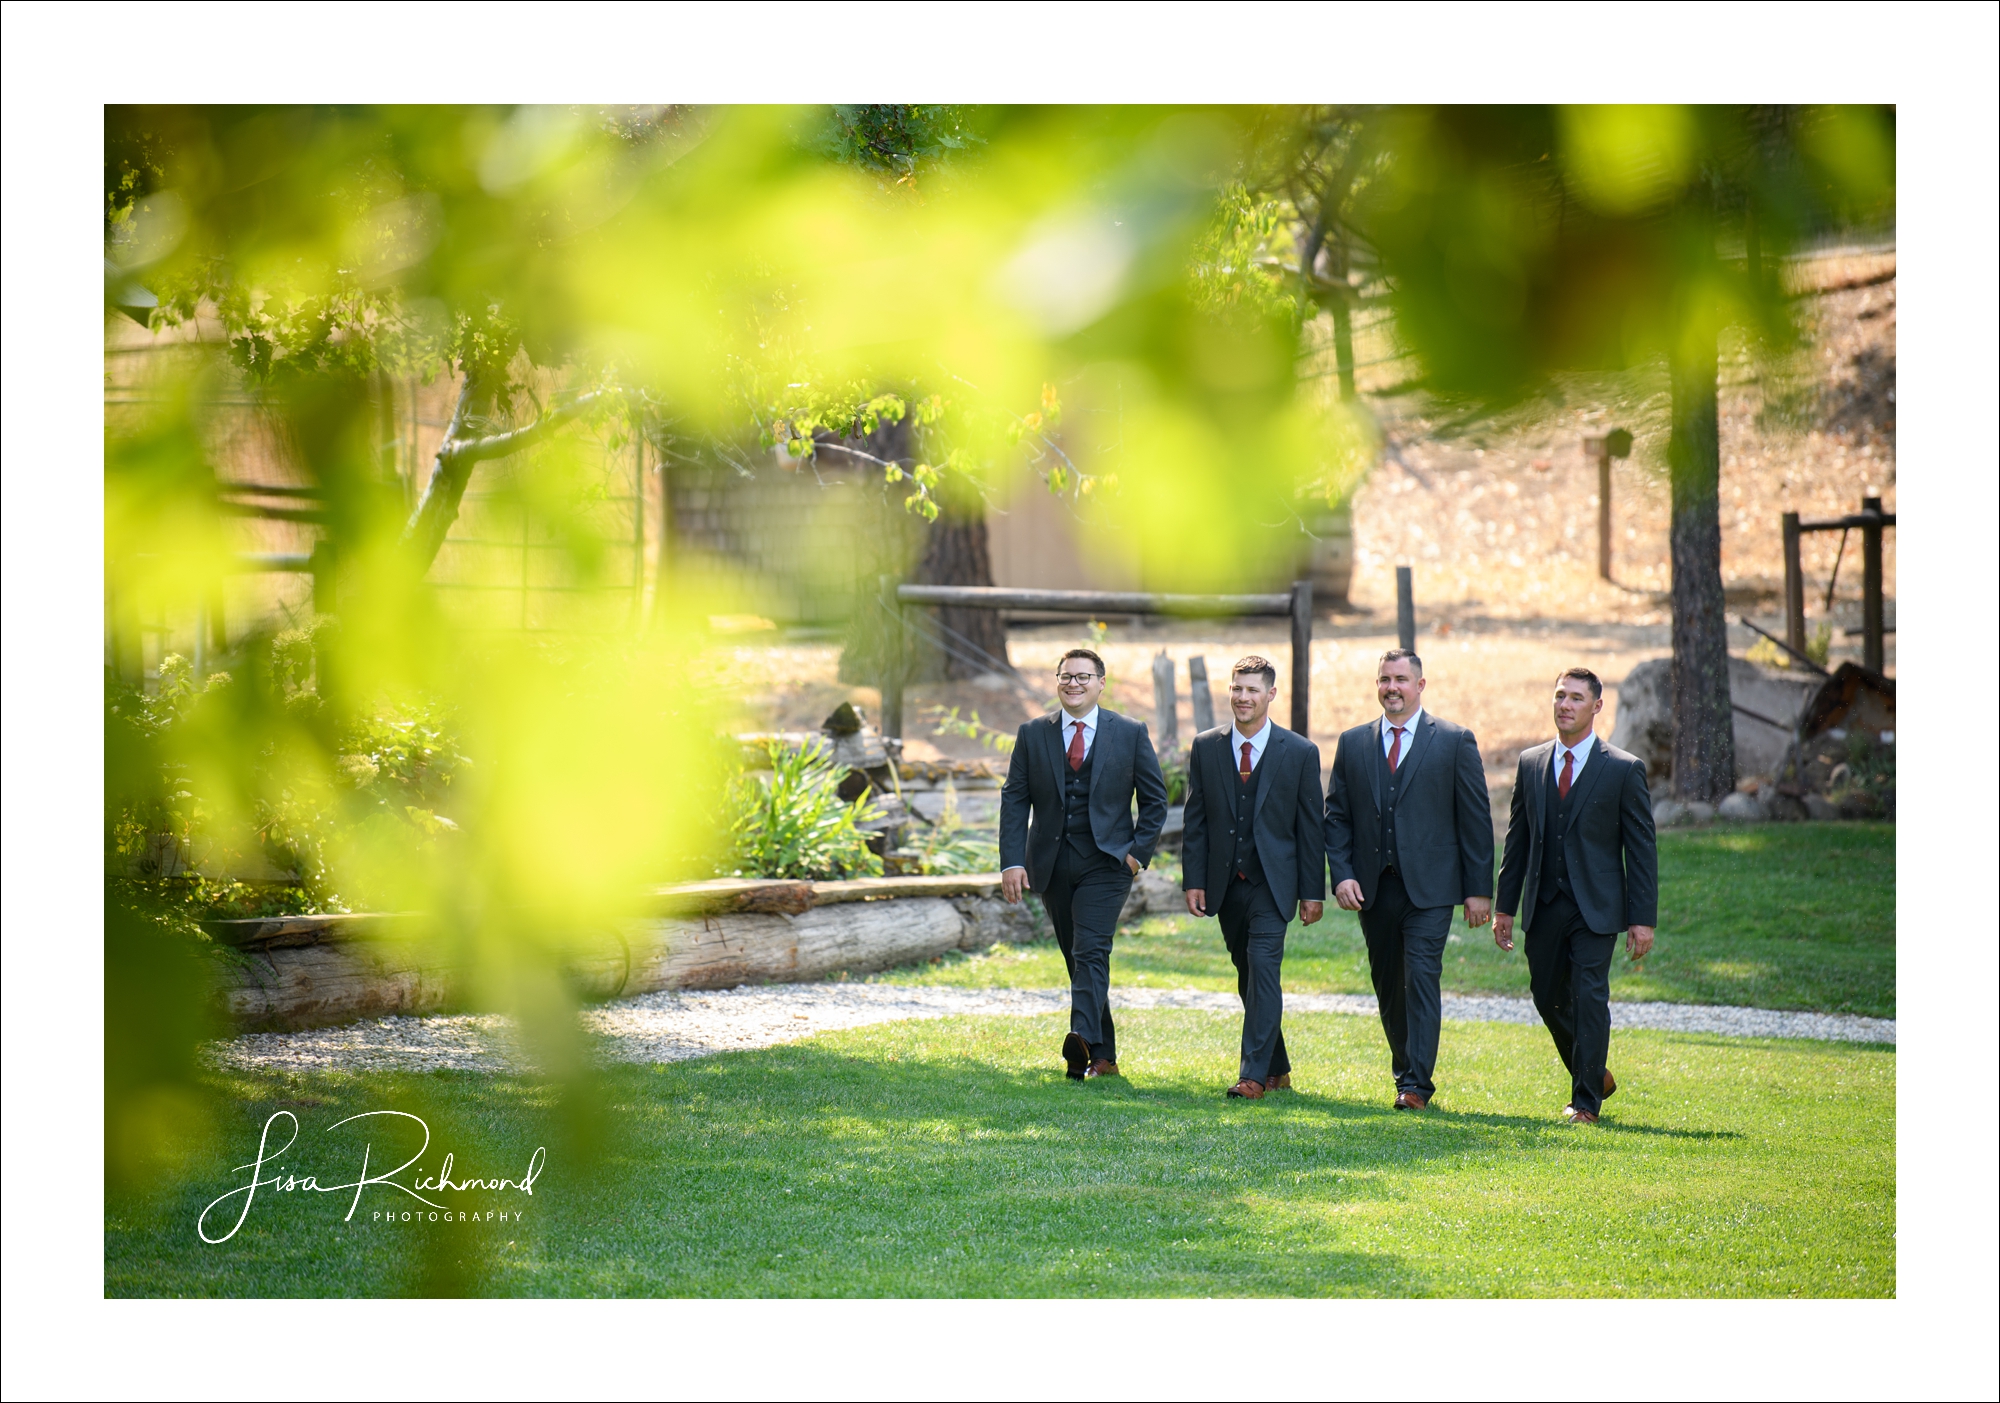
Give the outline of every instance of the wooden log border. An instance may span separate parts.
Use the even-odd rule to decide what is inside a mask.
[[[997,873],[970,876],[885,878],[823,883],[725,879],[658,888],[631,918],[571,935],[561,956],[561,971],[580,1000],[601,1000],[673,989],[697,990],[870,972],[943,954],[1035,939],[1040,907],[1007,905],[1000,897]],[[407,913],[364,913],[209,922],[209,933],[239,956],[220,963],[216,1002],[228,1022],[240,1031],[279,1031],[328,1026],[385,1016],[433,1013],[468,1006],[479,973],[422,917]]]

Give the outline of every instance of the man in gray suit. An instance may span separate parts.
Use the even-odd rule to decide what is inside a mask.
[[[1267,714],[1276,693],[1276,669],[1267,659],[1252,654],[1234,664],[1229,687],[1234,724],[1202,732],[1191,741],[1183,852],[1184,891],[1189,913],[1199,918],[1217,914],[1245,1008],[1238,1079],[1226,1096],[1260,1100],[1268,1090],[1289,1087],[1291,1067],[1282,1035],[1281,969],[1286,931],[1295,909],[1304,925],[1314,924],[1323,914],[1325,863],[1317,747],[1304,737],[1271,723]]]
[[[1376,689],[1383,716],[1344,732],[1338,740],[1325,806],[1325,838],[1336,903],[1359,913],[1397,1088],[1395,1109],[1423,1110],[1435,1094],[1434,1074],[1441,1024],[1441,967],[1453,906],[1463,902],[1467,925],[1481,927],[1490,915],[1493,875],[1492,820],[1482,764],[1473,732],[1426,713],[1420,701],[1426,684],[1419,656],[1400,647],[1382,655]]]
[[[1118,1075],[1115,1028],[1108,1005],[1109,959],[1116,925],[1135,875],[1150,862],[1168,810],[1166,786],[1145,725],[1099,707],[1105,676],[1103,660],[1091,650],[1078,648],[1064,654],[1057,671],[1059,711],[1021,725],[1002,792],[999,837],[1004,899],[1018,904],[1025,888],[1041,894],[1071,978],[1072,1022],[1062,1048],[1068,1077],[1079,1079]]]
[[[1628,957],[1641,960],[1653,946],[1657,896],[1657,851],[1645,762],[1595,738],[1592,727],[1602,707],[1601,682],[1589,669],[1574,666],[1556,680],[1553,708],[1558,738],[1522,752],[1510,807],[1493,937],[1502,950],[1512,950],[1516,902],[1523,903],[1532,997],[1572,1078],[1572,1097],[1562,1114],[1572,1123],[1594,1123],[1617,1082],[1606,1065],[1610,1027],[1608,977],[1619,930],[1626,934]]]

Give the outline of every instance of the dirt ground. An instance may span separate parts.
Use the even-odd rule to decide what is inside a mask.
[[[1420,621],[1470,625],[1478,621],[1585,621],[1640,625],[1668,623],[1667,403],[1664,370],[1653,375],[1566,383],[1561,404],[1548,403],[1454,428],[1438,406],[1391,401],[1381,421],[1390,449],[1353,501],[1356,568],[1350,598],[1377,618],[1394,616],[1396,564],[1411,564]],[[1801,346],[1783,356],[1725,337],[1720,396],[1723,573],[1731,608],[1781,628],[1783,579],[1781,513],[1796,510],[1808,519],[1853,513],[1870,491],[1893,513],[1896,501],[1896,267],[1894,250],[1821,256],[1789,271],[1799,290],[1838,288],[1800,299]],[[1859,535],[1848,540],[1830,612],[1823,603],[1841,537],[1809,534],[1802,544],[1809,629],[1823,618],[1834,624],[1833,657],[1859,657],[1860,591]],[[1582,452],[1582,438],[1622,425],[1636,436],[1631,458],[1613,464],[1613,582],[1597,578],[1597,472]],[[1892,626],[1897,543],[1885,532],[1884,573]],[[1391,356],[1372,376],[1384,386],[1403,372]],[[1755,637],[1737,627],[1731,645],[1741,652]]]
[[[1427,675],[1426,707],[1475,730],[1490,767],[1508,765],[1520,748],[1552,735],[1548,709],[1551,684],[1560,668],[1580,661],[1608,682],[1600,732],[1607,735],[1615,722],[1616,686],[1634,663],[1666,653],[1669,643],[1664,625],[1571,626],[1537,623],[1464,625],[1443,636],[1419,637]],[[1245,653],[1258,652],[1277,665],[1282,685],[1277,712],[1288,715],[1289,702],[1281,693],[1290,676],[1290,646],[1282,622],[1253,620],[1227,625],[1180,622],[1114,623],[1098,648],[1111,670],[1107,698],[1117,709],[1152,722],[1152,659],[1162,650],[1175,661],[1181,744],[1193,731],[1187,659],[1206,657],[1217,719],[1224,719],[1227,668]],[[836,683],[837,647],[821,644],[775,644],[731,649],[729,667],[746,685],[745,727],[814,729],[842,700],[851,700],[873,720],[879,717],[879,692]],[[1338,731],[1379,715],[1372,680],[1378,654],[1395,643],[1393,628],[1345,623],[1320,627],[1313,645],[1312,735],[1328,752]],[[990,680],[913,686],[905,696],[906,754],[913,759],[993,757],[995,750],[963,734],[935,734],[941,709],[1007,732],[1044,709],[1016,690]],[[1038,625],[1011,629],[1009,651],[1019,671],[1052,687],[1054,664],[1066,648],[1091,643],[1082,626]]]
[[[1665,373],[1565,385],[1564,401],[1468,424],[1443,423],[1438,405],[1378,401],[1387,447],[1383,461],[1354,497],[1355,566],[1350,611],[1321,617],[1312,642],[1312,735],[1330,761],[1336,734],[1375,715],[1374,660],[1395,642],[1395,566],[1412,565],[1430,710],[1474,729],[1499,804],[1521,748],[1550,737],[1549,687],[1562,667],[1581,662],[1606,680],[1601,736],[1617,724],[1618,686],[1635,664],[1670,652]],[[1805,339],[1785,355],[1726,340],[1722,362],[1722,562],[1733,653],[1758,641],[1738,613],[1781,631],[1784,575],[1779,515],[1836,516],[1857,510],[1866,491],[1896,510],[1896,253],[1847,250],[1790,266]],[[1122,712],[1153,719],[1152,658],[1163,650],[1175,661],[1181,743],[1192,733],[1186,660],[1205,656],[1220,720],[1230,664],[1247,652],[1263,653],[1289,679],[1292,648],[1282,621],[1194,622],[1113,618],[1098,648],[1111,668],[1110,701]],[[1000,757],[989,743],[938,728],[948,711],[1007,733],[1048,704],[1055,662],[1066,648],[1092,641],[1083,623],[1013,626],[1008,647],[1013,664],[1044,692],[1031,698],[997,677],[911,688],[904,701],[906,754],[913,759]],[[813,728],[843,700],[879,718],[876,689],[838,684],[834,644],[776,642],[724,650],[745,685],[745,727]],[[1840,539],[1837,533],[1804,538],[1808,626],[1832,624],[1832,658],[1860,658],[1860,539],[1849,539],[1830,610],[1824,600]],[[1622,426],[1634,433],[1634,454],[1613,466],[1613,581],[1597,578],[1597,470],[1583,455],[1582,437]],[[1394,359],[1359,345],[1359,353],[1382,389],[1402,373]],[[1896,551],[1894,531],[1884,535],[1883,570],[1893,628]]]

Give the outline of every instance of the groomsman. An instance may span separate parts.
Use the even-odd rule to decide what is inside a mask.
[[[1004,899],[1018,904],[1025,888],[1041,894],[1071,978],[1072,1022],[1061,1049],[1069,1078],[1080,1079],[1118,1075],[1115,1026],[1108,1005],[1109,961],[1116,925],[1136,873],[1149,864],[1167,812],[1167,789],[1145,725],[1098,706],[1106,673],[1101,657],[1081,647],[1064,654],[1056,673],[1060,710],[1020,726],[1002,792],[999,837]]]
[[[1467,926],[1480,927],[1490,916],[1493,875],[1492,821],[1483,767],[1473,732],[1425,712],[1421,699],[1426,684],[1419,656],[1400,647],[1381,655],[1376,683],[1382,715],[1339,736],[1325,806],[1325,838],[1336,903],[1359,913],[1397,1089],[1395,1109],[1423,1110],[1435,1095],[1434,1073],[1441,1025],[1441,967],[1453,906],[1463,902]]]
[[[1260,1100],[1268,1090],[1289,1087],[1291,1066],[1282,1035],[1281,969],[1286,931],[1295,909],[1304,925],[1314,924],[1323,914],[1325,863],[1317,747],[1304,737],[1272,723],[1267,715],[1276,694],[1276,668],[1265,658],[1251,654],[1233,665],[1229,693],[1234,724],[1200,733],[1191,741],[1183,855],[1185,900],[1191,916],[1216,915],[1237,976],[1245,1011],[1238,1079],[1226,1096]]]
[[[1522,752],[1510,807],[1493,936],[1501,950],[1513,950],[1514,912],[1522,902],[1532,995],[1572,1081],[1571,1100],[1562,1113],[1570,1123],[1593,1123],[1618,1084],[1607,1066],[1609,1031],[1609,972],[1619,931],[1624,931],[1629,959],[1642,959],[1654,945],[1657,895],[1657,851],[1645,762],[1594,737],[1593,725],[1602,708],[1600,679],[1588,669],[1573,666],[1556,680],[1552,711],[1559,738]]]

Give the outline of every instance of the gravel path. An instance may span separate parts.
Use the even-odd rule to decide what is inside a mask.
[[[724,991],[651,994],[589,1009],[583,1019],[610,1060],[644,1063],[675,1061],[793,1041],[819,1032],[901,1020],[966,1015],[1031,1015],[1060,1012],[1068,1007],[1068,990],[975,989],[852,983],[746,986]],[[461,1070],[503,1073],[524,1065],[510,1021],[498,1014],[387,1018],[345,1027],[287,1034],[253,1034],[210,1045],[210,1057],[222,1066],[303,1070]],[[1668,1003],[1613,1003],[1613,1026],[1741,1036],[1896,1043],[1896,1021],[1852,1016]],[[1119,988],[1114,993],[1117,1009],[1180,1008],[1240,1016],[1238,997],[1224,992]],[[1528,998],[1445,995],[1442,1012],[1447,1020],[1534,1024],[1540,1022]],[[1286,994],[1287,1010],[1375,1017],[1376,1002],[1372,996]]]

